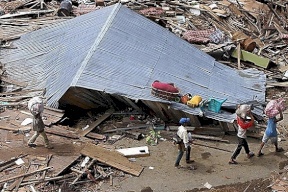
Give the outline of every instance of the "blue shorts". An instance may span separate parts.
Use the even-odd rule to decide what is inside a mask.
[[[277,136],[273,137],[268,137],[264,132],[264,135],[262,139],[263,144],[264,143],[267,143],[270,138],[271,142],[271,143],[275,144],[276,142],[277,144],[278,138]]]

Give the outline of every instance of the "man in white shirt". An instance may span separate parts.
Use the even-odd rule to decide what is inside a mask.
[[[185,150],[186,152],[186,163],[191,163],[195,161],[190,160],[191,145],[190,147],[190,145],[192,141],[192,138],[191,133],[188,133],[186,128],[185,127],[186,124],[190,122],[190,118],[181,118],[179,122],[180,125],[178,129],[177,134],[182,140],[182,142],[178,144],[178,150],[179,150],[177,158],[176,157],[175,167],[179,167],[180,166],[180,162],[183,156],[184,152]]]

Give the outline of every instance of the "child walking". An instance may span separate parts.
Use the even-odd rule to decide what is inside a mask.
[[[236,112],[236,118],[238,126],[238,131],[237,135],[238,139],[238,145],[236,149],[232,155],[230,160],[229,163],[230,164],[238,164],[238,162],[236,160],[237,157],[240,153],[243,146],[248,158],[250,158],[254,156],[254,153],[250,151],[247,140],[245,139],[247,138],[246,133],[247,129],[253,126],[254,124],[254,118],[251,112],[251,105],[244,104],[242,105],[238,105]]]

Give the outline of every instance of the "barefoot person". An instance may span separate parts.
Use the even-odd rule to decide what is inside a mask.
[[[251,111],[251,105],[244,104],[242,105],[238,105],[237,107],[236,114],[236,118],[238,126],[238,131],[237,135],[238,139],[238,145],[236,149],[232,155],[231,160],[230,158],[229,164],[238,164],[236,160],[237,157],[240,153],[243,146],[245,150],[246,155],[247,153],[247,158],[250,158],[254,156],[254,153],[250,151],[247,140],[246,141],[247,136],[246,135],[247,129],[252,127],[254,124],[254,118]]]
[[[278,109],[280,117],[278,118],[276,118],[276,116],[268,118],[267,126],[263,137],[261,142],[259,151],[257,155],[259,157],[265,154],[263,152],[262,154],[262,149],[266,143],[270,140],[275,146],[275,150],[276,152],[280,152],[284,151],[283,148],[280,147],[279,149],[278,144],[278,139],[277,126],[277,122],[283,120],[283,115],[282,111],[280,107],[276,108]]]

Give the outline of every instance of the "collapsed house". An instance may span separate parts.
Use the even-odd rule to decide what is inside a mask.
[[[47,100],[47,105],[54,108],[62,108],[66,105],[73,105],[85,109],[119,107],[120,103],[130,106],[141,112],[141,105],[148,107],[159,117],[165,121],[170,120],[176,122],[183,115],[190,117],[194,126],[200,126],[198,117],[203,111],[198,107],[193,108],[177,101],[166,100],[155,96],[151,94],[151,85],[155,80],[172,83],[179,89],[181,95],[188,93],[192,95],[199,95],[205,100],[212,98],[221,100],[225,99],[220,112],[204,110],[204,116],[221,122],[232,123],[234,119],[234,110],[236,105],[240,103],[265,103],[265,89],[266,77],[264,73],[255,69],[237,70],[218,62],[213,58],[159,25],[139,14],[120,4],[115,4],[66,21],[61,22],[23,35],[20,39],[13,42],[13,49],[2,49],[0,61],[5,65],[5,69],[10,78],[16,81],[23,82],[27,85],[23,89],[45,89],[45,96]],[[258,115],[262,116],[262,105],[256,106],[253,112]]]

